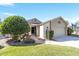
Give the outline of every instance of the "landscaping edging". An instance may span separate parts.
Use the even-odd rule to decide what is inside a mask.
[[[19,45],[19,46],[22,45],[32,44],[36,42],[32,41],[17,41],[13,40],[9,40],[6,42],[10,45],[14,46]]]

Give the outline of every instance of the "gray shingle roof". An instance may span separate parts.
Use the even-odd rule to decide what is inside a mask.
[[[33,18],[27,21],[30,23],[36,24],[40,24],[43,23],[36,18]]]

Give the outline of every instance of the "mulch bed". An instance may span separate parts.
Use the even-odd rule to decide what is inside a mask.
[[[36,42],[23,41],[19,41],[13,40],[8,40],[7,42],[9,45],[16,46],[18,45],[21,46],[29,44],[32,44]]]

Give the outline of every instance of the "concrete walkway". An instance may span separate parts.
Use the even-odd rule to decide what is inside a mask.
[[[9,46],[6,42],[11,38],[3,38],[5,39],[0,39],[0,46],[5,46],[3,47],[8,46]]]
[[[46,44],[58,45],[63,46],[67,46],[79,48],[79,37],[67,36],[63,37],[61,37],[56,39],[56,41],[50,40],[46,40],[45,43]]]
[[[30,37],[35,40],[35,43],[45,43],[45,40],[43,39],[38,38],[33,35]]]

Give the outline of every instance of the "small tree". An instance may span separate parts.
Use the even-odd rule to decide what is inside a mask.
[[[20,16],[10,16],[5,19],[4,20],[1,26],[2,28],[2,34],[11,34],[12,35],[12,39],[18,39],[18,36],[22,34],[27,33],[30,31],[30,27],[26,20],[24,20],[26,19]]]
[[[67,31],[67,35],[71,35],[73,31],[74,30],[68,27]]]

